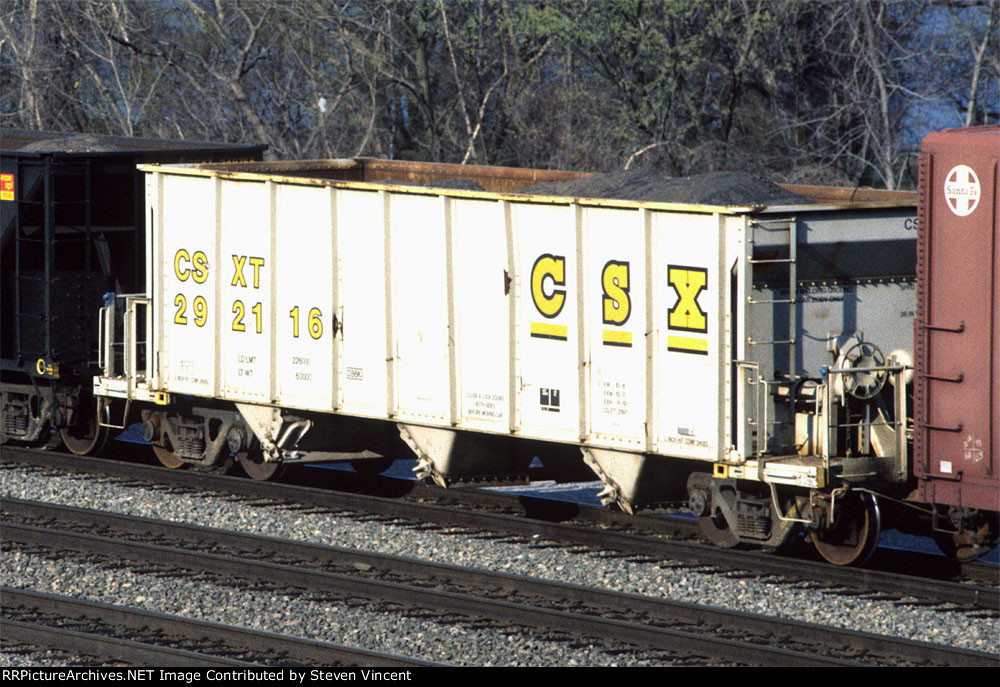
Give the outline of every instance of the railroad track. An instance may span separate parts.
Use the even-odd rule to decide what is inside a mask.
[[[349,511],[408,521],[550,541],[660,560],[681,561],[687,564],[833,585],[858,592],[957,604],[996,612],[1000,607],[997,566],[973,564],[962,567],[964,573],[991,586],[940,579],[952,569],[938,567],[946,561],[940,557],[894,552],[910,570],[919,570],[923,575],[901,574],[883,570],[844,568],[818,562],[751,551],[734,551],[687,541],[676,541],[660,535],[642,535],[614,529],[619,523],[616,512],[603,522],[595,512],[571,504],[573,511],[586,512],[583,524],[558,522],[512,514],[527,500],[499,493],[465,490],[422,489],[419,484],[393,485],[395,489],[409,491],[409,498],[383,497],[308,487],[297,484],[266,483],[205,472],[171,470],[134,463],[4,447],[3,462],[17,461],[57,469],[232,495],[272,502],[284,502],[334,511]],[[643,519],[644,526],[653,520],[675,520],[664,526],[672,529],[682,527],[677,520],[660,517]],[[537,513],[542,505],[535,503],[528,510]],[[557,511],[566,512],[567,504],[556,504]],[[452,502],[428,501],[432,496]]]
[[[468,568],[175,523],[6,498],[3,506],[5,539],[24,545],[74,551],[116,560],[126,559],[251,580],[258,584],[282,580],[282,585],[459,615],[536,628],[602,642],[617,642],[644,650],[665,651],[677,657],[694,656],[727,663],[775,665],[1000,665],[995,656],[917,642],[735,612]],[[40,528],[30,522],[54,523]]]
[[[3,586],[0,591],[3,601],[3,617],[0,622],[5,642],[17,642],[133,664],[179,667],[248,666],[310,666],[428,667],[436,664],[412,658],[199,620],[145,610],[101,603]]]

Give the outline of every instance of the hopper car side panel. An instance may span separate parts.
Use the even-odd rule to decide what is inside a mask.
[[[216,305],[215,294],[219,287],[216,281],[221,255],[218,249],[216,194],[214,185],[191,177],[157,176],[156,203],[151,214],[155,219],[153,249],[149,262],[157,266],[155,321],[154,331],[158,332],[158,350],[170,355],[159,354],[157,379],[162,380],[162,389],[168,392],[212,397],[222,393],[217,377],[218,357],[215,344],[220,338],[224,317]]]
[[[578,253],[577,220],[576,208],[564,205],[538,205],[511,203],[511,221],[516,254],[515,273],[518,311],[516,325],[517,339],[516,357],[519,368],[515,387],[518,398],[517,432],[523,435],[576,442],[584,430],[586,414],[581,406],[581,373],[578,361],[585,344],[581,341],[581,316],[578,299],[583,287],[580,270],[581,257]]]
[[[387,284],[386,262],[385,197],[377,192],[344,190],[337,193],[337,240],[339,248],[338,265],[340,269],[339,283],[342,289],[343,327],[342,331],[343,393],[342,410],[347,413],[380,417],[386,413],[388,406],[388,373],[386,361],[390,354],[386,348],[387,310],[389,303],[386,298]]]
[[[338,402],[337,391],[341,385],[335,375],[338,365],[337,328],[343,318],[336,301],[339,296],[336,233],[333,229],[335,220],[330,189],[319,192],[302,187],[280,189],[275,210],[275,224],[287,228],[281,240],[276,243],[273,271],[275,284],[288,285],[292,288],[274,289],[275,299],[273,328],[277,334],[277,348],[274,360],[276,395],[282,405],[299,408],[315,404],[317,409],[332,410]],[[249,298],[244,302],[246,339],[256,335],[256,304],[261,299]],[[246,294],[250,293],[253,265],[245,267],[247,283]],[[233,272],[242,256],[230,259]]]
[[[150,175],[150,194],[160,270],[154,330],[162,332],[155,357],[163,391],[429,425],[516,434],[525,437],[716,460],[720,453],[721,388],[729,353],[720,317],[729,289],[718,214],[442,196],[431,194],[219,178],[159,171]]]
[[[724,374],[731,364],[732,357],[722,324],[729,291],[730,272],[722,267],[726,262],[719,215],[652,213],[655,324],[654,357],[656,361],[655,383],[657,411],[654,417],[656,430],[654,450],[661,453],[705,460],[721,460],[726,446],[721,406],[725,392]]]
[[[277,202],[274,185],[248,182],[223,182],[221,186],[219,232],[217,242],[219,249],[212,302],[219,317],[220,332],[218,357],[221,377],[221,397],[232,400],[267,403],[277,399],[277,381],[275,373],[276,353],[276,339],[280,321],[275,308],[275,220]]]
[[[646,384],[647,345],[646,331],[654,331],[649,325],[646,248],[650,240],[649,213],[606,209],[596,213],[587,208],[584,212],[583,232],[586,245],[587,273],[600,275],[601,311],[591,320],[585,345],[590,361],[589,399],[590,440],[641,450],[646,449],[647,395]]]
[[[495,432],[509,432],[513,427],[511,379],[515,356],[511,355],[512,340],[509,324],[515,303],[508,295],[513,287],[508,253],[513,247],[507,230],[509,206],[492,201],[463,199],[451,202],[452,265],[454,272],[452,321],[461,323],[454,338],[455,385],[453,392],[461,426],[468,429]]]
[[[387,194],[389,205],[387,226],[389,251],[386,270],[392,291],[386,303],[387,317],[391,323],[387,358],[391,365],[393,405],[388,410],[402,420],[440,425],[449,424],[452,418],[451,382],[456,382],[449,362],[454,350],[449,345],[449,333],[455,324],[449,320],[450,282],[453,278],[449,270],[451,220],[446,201],[440,197]]]

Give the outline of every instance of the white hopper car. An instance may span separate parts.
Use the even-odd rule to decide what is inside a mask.
[[[266,478],[291,461],[349,460],[379,470],[406,444],[417,457],[419,476],[442,483],[523,475],[531,459],[586,462],[604,483],[602,498],[629,511],[649,505],[689,503],[710,539],[724,546],[746,541],[774,546],[806,527],[823,555],[834,562],[858,562],[868,555],[878,535],[880,515],[871,493],[903,495],[908,474],[907,393],[914,311],[915,194],[796,187],[810,201],[799,205],[734,207],[518,194],[520,186],[581,176],[564,173],[354,159],[319,162],[146,166],[147,291],[110,298],[102,314],[104,373],[93,385],[104,423],[124,426],[130,412],[141,411],[144,431],[164,465],[218,465],[234,454],[253,477]],[[432,186],[448,176],[476,180],[484,191]]]

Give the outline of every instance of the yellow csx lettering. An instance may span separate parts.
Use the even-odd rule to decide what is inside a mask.
[[[247,261],[253,268],[253,288],[259,288],[260,284],[260,271],[265,262],[264,258],[256,257],[240,256],[234,254],[232,257],[234,265],[234,275],[231,284],[233,286],[238,286],[247,287],[247,283],[243,275],[243,269]]]
[[[603,304],[603,320],[604,324],[622,325],[626,323],[630,316],[631,302],[629,291],[630,287],[630,270],[628,262],[609,261],[604,267],[602,272]]]
[[[209,266],[206,254],[201,251],[195,251],[192,255],[186,249],[180,249],[175,253],[174,264],[175,275],[179,281],[186,281],[189,277],[196,283],[204,283],[208,277]]]
[[[707,270],[702,268],[682,266],[668,266],[668,280],[678,296],[677,302],[669,312],[668,325],[670,329],[693,332],[707,332],[707,314],[698,303],[699,294],[707,288]]]
[[[39,358],[36,363],[36,371],[38,375],[47,376],[54,378],[59,378],[59,369],[57,363],[47,363],[44,358]]]
[[[531,294],[536,309],[546,318],[554,318],[559,315],[565,303],[566,297],[566,289],[552,288],[550,293],[546,292],[547,282],[551,282],[552,286],[558,287],[565,286],[565,257],[548,254],[542,254],[534,263],[531,274]]]

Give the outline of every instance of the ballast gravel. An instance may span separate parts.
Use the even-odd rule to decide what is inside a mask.
[[[649,563],[558,546],[541,540],[528,542],[410,527],[350,514],[329,514],[247,503],[237,499],[117,483],[111,480],[7,466],[0,472],[2,495],[312,542],[394,554],[758,613],[1000,654],[1000,621],[996,613],[968,612],[941,605],[881,600],[818,589],[813,585],[769,578],[725,576],[665,563]],[[651,665],[667,659],[603,651],[601,647],[543,637],[533,632],[454,619],[434,620],[425,613],[388,613],[368,603],[325,599],[308,593],[264,591],[247,584],[204,577],[152,575],[123,566],[109,567],[71,557],[55,558],[15,549],[4,552],[0,568],[6,585],[189,616],[459,665],[490,666]],[[0,652],[0,665],[65,665],[66,658],[41,652],[7,651]]]

